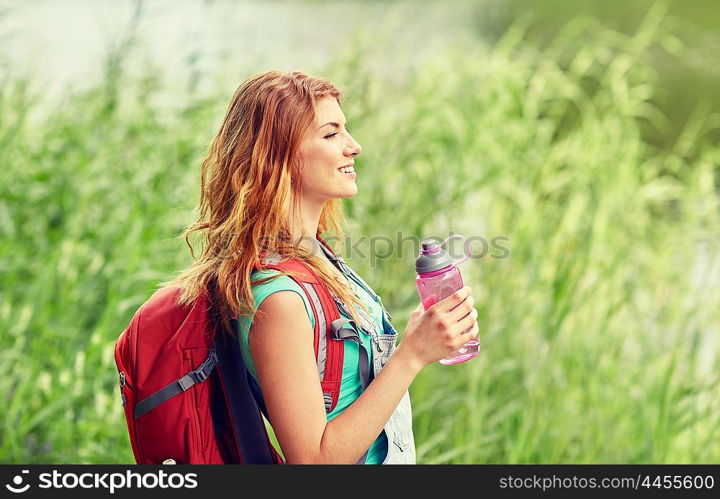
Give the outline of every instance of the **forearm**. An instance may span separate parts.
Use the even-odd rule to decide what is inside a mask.
[[[341,414],[326,425],[320,445],[318,462],[332,464],[354,464],[368,449],[378,436],[422,367],[402,350],[399,346],[397,351],[393,354],[378,375],[356,401]]]

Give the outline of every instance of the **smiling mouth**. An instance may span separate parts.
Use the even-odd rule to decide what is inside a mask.
[[[347,167],[342,167],[337,170],[341,172],[342,173],[350,173],[354,174],[355,172],[355,170],[353,166],[345,166]]]

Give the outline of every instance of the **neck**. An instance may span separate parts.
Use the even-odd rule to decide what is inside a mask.
[[[317,234],[320,216],[325,202],[308,202],[301,200],[299,208],[299,219],[293,220],[290,216],[287,222],[294,240],[300,239],[300,246],[311,251],[315,249],[315,241]]]

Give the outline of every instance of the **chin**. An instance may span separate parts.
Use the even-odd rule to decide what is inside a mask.
[[[354,189],[347,189],[341,192],[335,193],[336,194],[330,197],[337,199],[342,199],[354,197],[357,194],[358,190],[356,186]]]

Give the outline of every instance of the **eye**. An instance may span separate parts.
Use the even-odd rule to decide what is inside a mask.
[[[337,132],[333,132],[333,133],[327,135],[323,138],[327,138],[326,139],[334,137],[336,134],[337,136]]]

